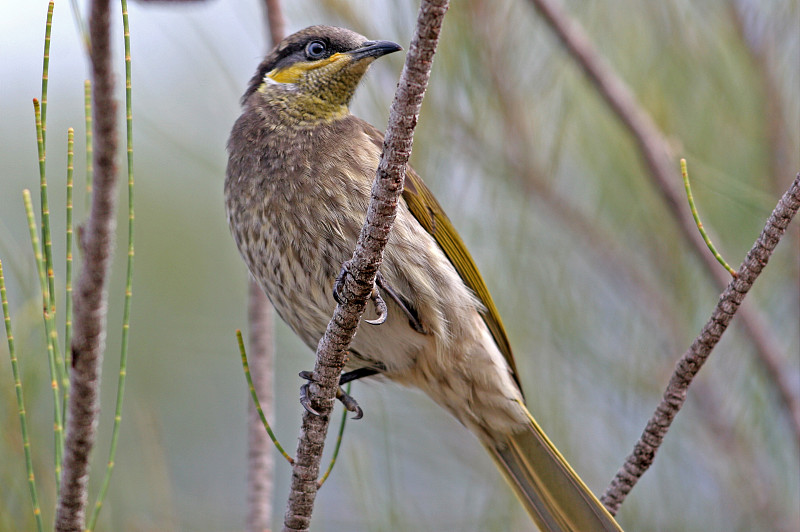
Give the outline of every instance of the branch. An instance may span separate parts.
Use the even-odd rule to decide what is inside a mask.
[[[791,186],[778,203],[762,232],[737,272],[737,277],[731,280],[701,332],[678,362],[660,403],[645,428],[639,440],[601,499],[612,514],[616,513],[627,495],[639,479],[650,466],[673,420],[685,401],[688,387],[720,339],[753,283],[765,266],[792,218],[800,207],[800,173]]]
[[[101,367],[104,348],[107,292],[107,276],[113,252],[115,221],[115,191],[117,179],[115,156],[117,151],[116,112],[109,32],[109,0],[94,0],[91,5],[89,24],[91,47],[90,55],[94,90],[94,136],[95,140],[94,163],[95,168],[91,211],[80,238],[84,258],[80,277],[74,290],[74,331],[71,345],[72,362],[63,472],[54,528],[59,531],[81,531],[84,525],[89,471],[89,457],[94,443],[99,412],[99,395]]]
[[[247,512],[246,531],[251,532],[261,532],[269,529],[272,513],[272,503],[274,461],[272,451],[273,447],[253,401],[248,400],[247,431],[248,454],[247,459]],[[268,418],[272,418],[274,401],[273,385],[274,381],[274,352],[272,306],[256,280],[250,277],[248,285],[248,332],[250,359],[249,365],[254,385],[258,395],[263,412]]]
[[[274,462],[271,441],[265,431],[255,404],[248,400],[248,413],[247,430],[248,436],[247,475],[247,507],[246,530],[250,532],[259,532],[269,530],[272,518],[272,505]],[[272,306],[257,281],[250,276],[248,286],[248,328],[250,359],[250,368],[255,388],[259,397],[263,412],[268,418],[272,417],[274,402],[273,386],[274,382],[274,332]],[[281,10],[280,0],[265,0],[264,4],[267,25],[269,29],[271,43],[274,47],[283,39],[285,22]]]
[[[271,46],[276,46],[282,41],[285,35],[285,18],[282,11],[281,0],[264,0],[264,4],[266,12],[267,24],[270,36]]]
[[[684,239],[703,263],[719,289],[723,289],[729,282],[729,277],[718,265],[714,257],[707,252],[704,241],[696,230],[690,210],[684,201],[679,187],[680,177],[673,163],[674,157],[668,141],[625,83],[597,51],[579,23],[573,19],[553,0],[530,0],[561,41],[568,52],[579,65],[594,86],[633,137],[649,171],[649,175],[673,216]],[[765,319],[754,309],[745,307],[740,313],[740,319],[756,349],[757,356],[771,381],[775,383],[781,400],[788,412],[797,445],[800,445],[800,400],[787,377],[790,373],[785,367],[779,348],[768,330]]]
[[[384,152],[377,170],[365,224],[360,234],[353,256],[343,267],[345,271],[342,294],[344,303],[338,305],[323,337],[318,345],[314,376],[310,389],[312,404],[321,416],[304,413],[284,525],[284,531],[308,530],[317,488],[316,483],[320,467],[320,462],[334,397],[349,347],[372,290],[395,217],[399,199],[402,193],[407,163],[411,151],[413,130],[416,125],[443,19],[448,7],[448,0],[423,0],[420,7],[415,35],[412,39],[391,110],[384,143]]]

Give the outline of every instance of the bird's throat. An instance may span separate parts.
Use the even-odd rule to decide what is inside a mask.
[[[349,107],[345,104],[333,103],[327,100],[300,90],[288,84],[271,83],[266,82],[261,85],[258,91],[263,94],[263,103],[268,106],[280,117],[290,123],[298,125],[313,125],[323,123],[329,123],[349,115]]]

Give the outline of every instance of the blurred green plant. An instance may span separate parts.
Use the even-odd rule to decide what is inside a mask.
[[[50,298],[44,271],[45,266],[37,233],[37,227],[29,189],[24,189],[23,194],[25,209],[28,221],[31,242],[39,276],[43,302],[42,303],[45,332],[45,336],[51,381],[51,387],[53,395],[54,417],[55,459],[54,469],[57,486],[60,485],[64,439],[63,432],[63,411],[61,407],[62,401],[59,382],[61,373],[66,371],[55,353],[56,351],[54,320],[54,306],[50,306]],[[43,219],[43,226],[49,223]]]
[[[27,415],[24,404],[24,398],[18,362],[16,357],[14,340],[2,266],[2,261],[0,261],[0,297],[4,319],[5,329],[13,376],[16,395],[16,404],[18,409],[23,447],[25,458],[25,464],[32,505],[33,514],[36,524],[37,531],[42,532],[43,524],[35,479],[28,428]]]
[[[50,1],[48,6],[43,59],[41,100],[33,98],[40,182],[41,235],[40,239],[30,190],[24,189],[23,197],[33,255],[39,279],[48,365],[50,370],[54,424],[54,465],[56,498],[60,489],[64,444],[64,422],[69,391],[69,371],[71,366],[72,306],[73,218],[74,129],[68,128],[67,150],[65,264],[65,353],[59,348],[56,314],[56,286],[46,168],[47,94],[49,75],[50,47],[54,2]],[[98,497],[86,529],[93,530],[109,485],[119,435],[125,383],[129,332],[134,248],[133,241],[134,202],[130,51],[130,42],[126,1],[121,0],[125,35],[128,178],[128,261],[122,324],[122,339],[115,419],[111,434],[110,456]],[[2,268],[0,264],[0,284],[7,337],[17,397],[26,467],[37,530],[42,530],[43,525],[41,507],[36,486],[26,410],[23,403],[22,385],[11,327],[11,319]],[[91,195],[91,138],[91,85],[88,79],[85,83],[85,109],[87,157],[87,206]]]

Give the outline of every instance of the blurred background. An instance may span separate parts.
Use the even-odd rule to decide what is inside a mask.
[[[595,492],[602,493],[638,438],[678,360],[708,318],[720,291],[681,235],[629,136],[529,3],[519,0],[468,0],[452,3],[415,139],[412,163],[440,200],[477,260],[509,331],[530,408],[560,450]],[[244,521],[246,388],[233,331],[246,328],[246,271],[227,229],[222,198],[228,132],[239,113],[238,99],[266,50],[268,38],[260,0],[177,5],[131,3],[136,199],[136,261],[127,391],[115,473],[98,530],[242,530]],[[562,1],[668,138],[677,157],[687,157],[699,211],[717,246],[735,268],[741,262],[778,199],[800,169],[800,12],[797,0],[685,2]],[[628,530],[800,530],[800,458],[786,411],[738,315],[700,374],[657,459],[622,507],[619,521]],[[367,414],[348,426],[338,465],[318,498],[313,529],[321,531],[460,530],[531,531],[532,526],[477,441],[422,394],[390,384],[358,382],[352,390]],[[40,92],[46,2],[0,1],[0,245],[32,434],[32,445],[45,518],[53,519],[52,405],[40,313],[41,298],[21,200],[24,187],[38,199],[38,171],[32,101]],[[83,83],[89,68],[68,1],[55,6],[50,62],[47,161],[55,257],[63,257],[67,127],[76,128],[76,221],[84,218]],[[795,221],[745,303],[763,318],[792,387],[800,388],[800,224]],[[417,2],[362,0],[285,1],[288,33],[316,23],[347,26],[372,38],[394,40],[407,48],[416,18]],[[9,358],[3,333],[0,358],[0,531],[33,529]],[[91,500],[96,493],[108,453],[118,363],[125,264],[126,213],[120,208],[117,253],[111,284],[102,417],[94,460]],[[299,424],[298,371],[312,368],[313,354],[278,322],[274,428],[292,453]],[[353,102],[353,112],[383,129],[404,56],[396,54],[377,62]],[[279,529],[288,491],[289,465],[276,462],[274,526]],[[115,28],[120,116],[125,108],[121,15]],[[64,265],[57,259],[58,296],[63,301]]]

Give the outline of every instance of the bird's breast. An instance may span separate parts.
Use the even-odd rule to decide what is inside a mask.
[[[377,149],[345,124],[321,124],[316,127],[290,127],[255,109],[251,116],[245,113],[234,128],[229,146],[230,154],[226,186],[226,203],[230,227],[241,253],[250,269],[259,280],[281,316],[309,346],[314,347],[322,334],[335,306],[331,287],[344,261],[350,257],[364,219],[370,191],[371,173],[377,165],[379,154]]]

